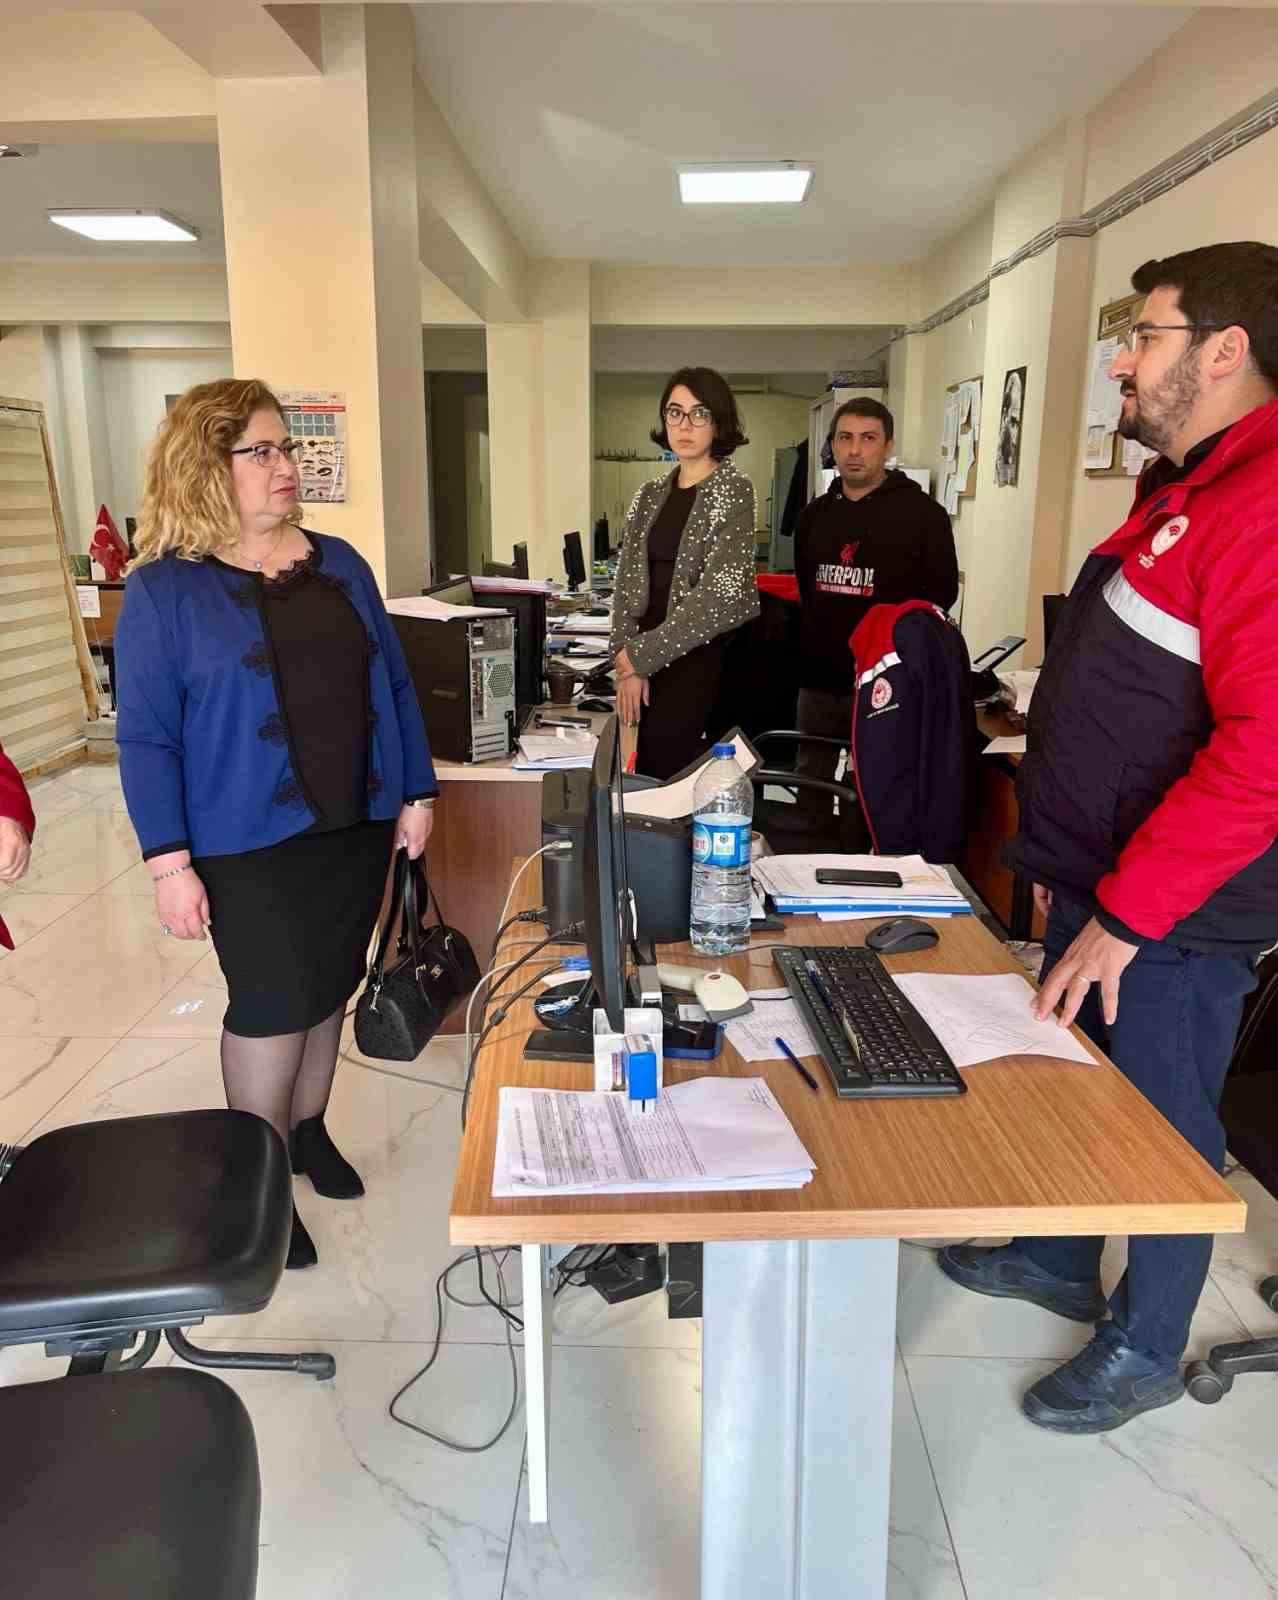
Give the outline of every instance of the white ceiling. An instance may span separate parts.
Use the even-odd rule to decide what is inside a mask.
[[[0,259],[202,262],[220,260],[225,256],[217,146],[204,144],[103,143],[76,145],[41,145],[34,157],[0,159]],[[94,243],[49,222],[43,212],[58,206],[79,207],[159,206],[199,228],[202,237],[194,243],[159,245]]]
[[[531,254],[618,262],[785,265],[921,259],[979,212],[999,176],[1064,118],[1093,106],[1194,13],[1190,8],[1153,6],[1119,15],[1112,6],[968,4],[610,5],[559,4],[415,5],[419,70],[478,173]],[[783,158],[813,160],[817,171],[810,197],[802,207],[683,207],[676,198],[674,163]]]

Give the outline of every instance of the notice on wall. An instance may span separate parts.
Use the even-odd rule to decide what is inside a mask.
[[[301,446],[297,457],[300,481],[299,499],[303,502],[344,502],[347,497],[347,416],[344,393],[314,390],[285,390],[279,392],[285,426]]]
[[[82,618],[101,618],[101,599],[100,590],[93,584],[83,585],[77,584],[76,592],[80,614]]]

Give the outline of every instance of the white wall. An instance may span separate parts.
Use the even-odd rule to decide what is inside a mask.
[[[144,453],[165,413],[165,395],[180,393],[195,384],[233,376],[231,351],[100,349],[99,354],[104,392],[112,477],[117,503],[108,507],[122,532],[126,516],[136,516],[140,502]]]
[[[0,329],[0,396],[35,401],[47,405],[48,391],[48,376],[46,371],[43,328],[38,325],[21,325]]]

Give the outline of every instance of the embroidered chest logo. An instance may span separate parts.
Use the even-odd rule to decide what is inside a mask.
[[[871,596],[874,592],[874,568],[853,565],[860,541],[847,541],[841,549],[838,560],[819,564],[816,569],[815,582],[817,591],[848,596]]]
[[[878,711],[883,709],[891,702],[893,693],[891,685],[886,676],[880,676],[874,683],[871,693],[871,704],[874,710]]]
[[[1175,546],[1190,526],[1190,518],[1182,515],[1171,519],[1156,532],[1152,540],[1149,552],[1140,554],[1138,559],[1143,568],[1152,568],[1156,559]]]

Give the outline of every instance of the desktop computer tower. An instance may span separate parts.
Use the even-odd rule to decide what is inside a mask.
[[[479,604],[496,606],[512,611],[516,620],[516,696],[520,717],[524,717],[532,708],[545,703],[544,672],[547,626],[547,598],[544,593],[486,588],[479,597]]]
[[[468,763],[506,758],[513,753],[516,729],[515,619],[510,614],[448,620],[392,614],[392,619],[404,650],[409,672],[416,690],[432,752],[437,757]]]

